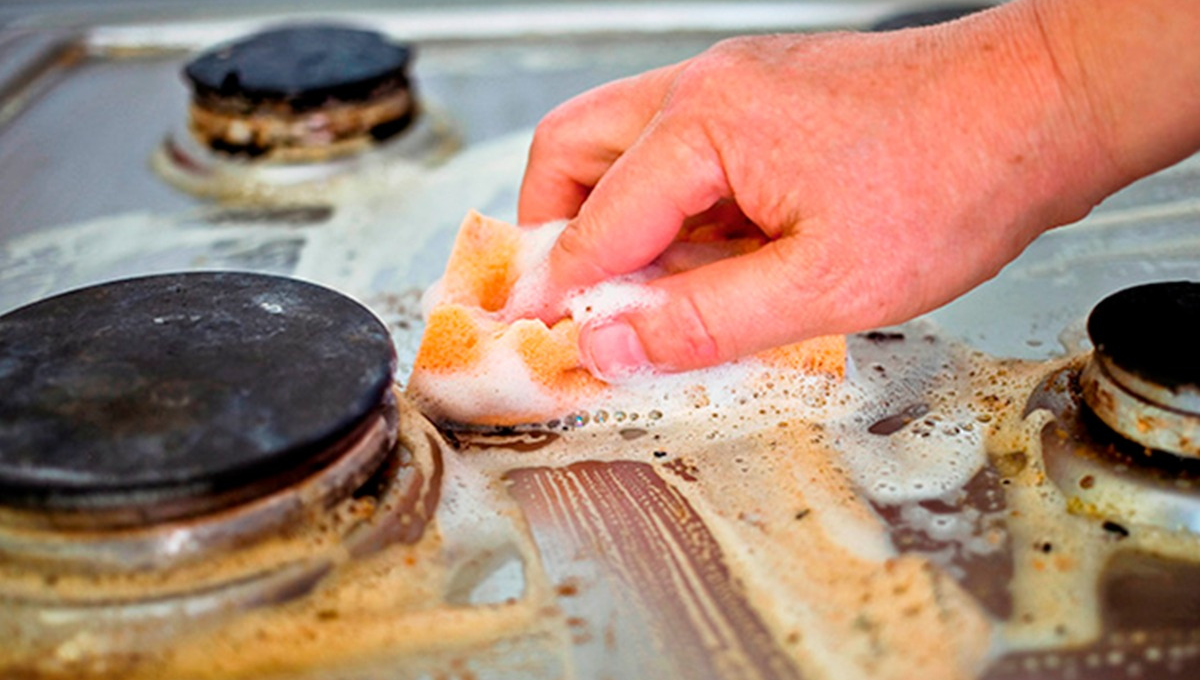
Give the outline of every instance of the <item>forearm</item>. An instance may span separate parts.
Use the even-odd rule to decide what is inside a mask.
[[[1200,3],[1195,0],[1028,0],[1038,17],[1048,49],[1068,91],[1079,107],[1091,110],[1098,143],[1106,149],[1116,173],[1109,191],[1179,160],[1200,149]]]

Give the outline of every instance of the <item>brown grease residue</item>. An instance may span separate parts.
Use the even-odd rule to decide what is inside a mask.
[[[441,487],[436,514],[428,502],[412,517],[431,522],[412,544],[395,543],[367,557],[341,559],[306,593],[277,604],[194,619],[167,616],[138,627],[96,626],[23,658],[13,655],[39,631],[0,620],[0,632],[18,643],[0,654],[0,668],[17,677],[228,678],[321,677],[464,678],[503,667],[530,678],[591,677],[1002,679],[1054,664],[1075,664],[1077,678],[1112,650],[1149,668],[1193,668],[1187,640],[1133,652],[1134,632],[1109,632],[1097,584],[1114,591],[1108,570],[1130,551],[1187,564],[1200,562],[1200,539],[1091,514],[1095,509],[1075,507],[1046,476],[1039,437],[1049,414],[1025,404],[1040,379],[1071,360],[1046,364],[996,360],[916,331],[901,337],[853,339],[857,372],[846,383],[790,382],[786,374],[746,389],[681,394],[650,416],[612,410],[551,422],[541,431],[484,435],[459,431],[438,472],[421,479],[421,488]],[[1083,651],[1047,656],[1043,650],[1068,647]]]
[[[617,581],[609,586],[638,593],[639,609],[664,650],[687,677],[706,677],[713,665],[744,678],[796,678],[796,670],[732,578],[720,546],[687,500],[645,463],[616,461],[575,463],[564,468],[531,468],[514,470],[506,475],[513,483],[510,490],[533,525],[537,541],[575,550],[582,558],[596,561],[605,575],[599,578]],[[567,620],[584,622],[579,616]]]

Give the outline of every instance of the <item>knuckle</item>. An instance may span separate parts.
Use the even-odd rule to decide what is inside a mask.
[[[652,359],[659,359],[662,364],[677,369],[690,369],[714,365],[726,358],[726,354],[713,331],[713,327],[705,316],[700,306],[692,296],[686,295],[672,303],[670,313],[663,315],[662,319],[666,338],[674,339],[674,342],[664,342],[661,347],[671,354],[669,356],[655,357],[651,354]]]
[[[556,254],[560,264],[574,273],[578,278],[588,281],[600,281],[616,275],[599,257],[606,251],[602,248],[597,248],[591,235],[584,224],[577,221],[568,226],[559,237],[555,245]]]
[[[561,106],[552,110],[543,117],[535,127],[530,149],[531,156],[551,149],[557,144],[557,140],[562,136],[564,131],[569,124],[570,116]]]

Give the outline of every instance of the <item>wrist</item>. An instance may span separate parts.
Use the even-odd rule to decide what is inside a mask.
[[[963,176],[974,183],[971,189],[988,203],[979,207],[987,216],[980,224],[995,224],[1016,239],[1020,248],[1043,230],[1081,219],[1104,197],[1132,179],[1130,170],[1118,163],[1105,117],[1098,114],[1078,73],[1078,63],[1072,54],[1061,54],[1042,8],[1043,0],[1020,0],[947,26],[943,35],[953,85],[946,89],[942,109],[957,117],[950,124],[973,128],[977,172]]]
[[[1182,159],[1200,148],[1200,50],[1196,38],[1200,33],[1200,5],[1191,0],[1027,0],[1038,19],[1046,50],[1057,66],[1068,100],[1086,116],[1095,145],[1105,149],[1112,175],[1108,180],[1108,192]]]

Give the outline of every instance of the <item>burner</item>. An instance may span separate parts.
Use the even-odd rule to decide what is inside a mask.
[[[1046,378],[1030,397],[1026,412],[1045,407],[1057,417],[1041,433],[1047,473],[1072,500],[1073,509],[1113,519],[1122,532],[1126,521],[1200,533],[1200,368],[1192,343],[1195,329],[1200,327],[1200,283],[1168,281],[1122,290],[1099,303],[1089,317],[1088,330],[1096,351],[1086,360],[1058,370]]]
[[[184,73],[192,89],[191,132],[215,151],[231,154],[298,159],[319,159],[351,151],[375,140],[384,140],[404,130],[418,113],[407,72],[411,54],[410,47],[390,42],[378,33],[335,26],[295,26],[261,32],[239,41],[207,51],[186,66]]]
[[[394,441],[394,400],[391,383],[395,357],[387,330],[367,309],[340,294],[312,284],[261,274],[215,272],[165,275],[124,280],[70,292],[26,306],[0,317],[0,504],[19,512],[57,516],[56,522],[107,527],[168,520],[214,512],[274,492],[332,464],[387,419],[393,431],[382,439]]]
[[[171,131],[150,157],[153,168],[175,187],[197,196],[269,204],[321,204],[339,189],[381,186],[381,190],[394,191],[393,179],[409,177],[406,171],[436,165],[458,149],[459,142],[446,115],[417,102],[413,81],[408,74],[413,49],[374,32],[330,25],[297,25],[261,32],[205,52],[186,65],[183,76],[193,92],[187,127]]]
[[[1103,300],[1089,316],[1088,331],[1096,350],[1081,378],[1084,399],[1099,418],[1126,438],[1152,448],[1183,456],[1200,456],[1200,357],[1196,350],[1196,329],[1200,328],[1200,283],[1182,281],[1151,284],[1123,290]]]

